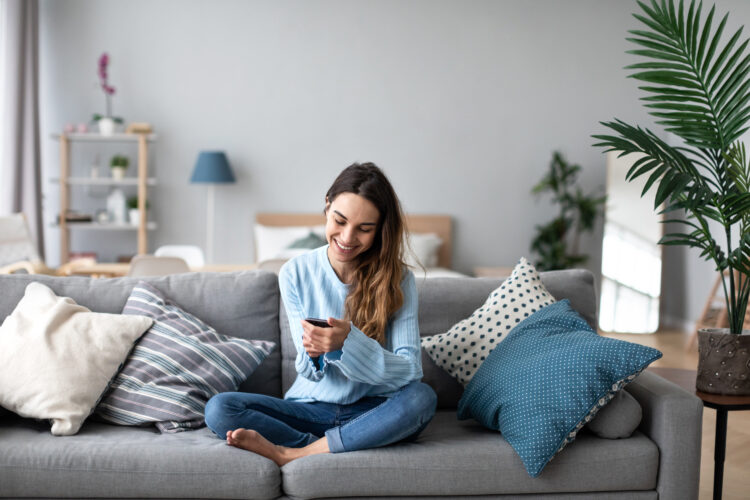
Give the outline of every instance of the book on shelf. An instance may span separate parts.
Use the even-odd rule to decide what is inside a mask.
[[[92,222],[93,218],[91,214],[87,214],[70,210],[68,210],[65,215],[65,221],[70,223],[83,222]],[[58,214],[57,221],[59,225],[60,222],[60,217]]]

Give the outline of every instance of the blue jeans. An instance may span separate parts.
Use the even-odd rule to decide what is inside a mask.
[[[239,428],[253,429],[274,444],[290,447],[303,447],[323,437],[327,437],[329,449],[333,453],[379,447],[403,440],[416,438],[434,416],[437,398],[432,388],[422,382],[412,382],[389,397],[367,397],[348,405],[319,402],[306,403],[286,400],[259,394],[231,392],[217,394],[208,401],[205,410],[206,425],[221,438],[225,438],[227,431]]]

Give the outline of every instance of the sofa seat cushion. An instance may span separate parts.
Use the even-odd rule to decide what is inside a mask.
[[[239,498],[269,499],[281,496],[279,468],[271,460],[228,446],[206,428],[174,434],[160,434],[154,427],[144,428],[125,427],[87,421],[76,436],[57,437],[50,435],[48,424],[26,419],[4,420],[0,430],[0,497],[29,497],[82,498],[90,497],[195,498]]]
[[[345,453],[316,455],[293,461],[282,467],[283,490],[291,497],[300,498],[355,496],[364,491],[373,496],[391,496],[428,495],[443,496],[561,493],[572,492],[641,491],[652,490],[656,487],[659,454],[657,446],[638,430],[629,439],[617,440],[601,439],[588,432],[581,433],[575,442],[564,449],[536,479],[529,477],[516,453],[500,434],[486,429],[473,420],[457,421],[455,411],[439,410],[430,424],[414,443],[402,443],[382,448]]]

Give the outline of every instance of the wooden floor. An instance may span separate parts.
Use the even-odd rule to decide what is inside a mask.
[[[750,500],[750,411],[733,411],[728,413],[727,445],[724,476],[723,500]],[[663,357],[651,365],[667,367],[696,369],[698,360],[697,347],[687,348],[690,338],[689,334],[677,331],[661,331],[654,334],[601,334],[603,335],[650,346],[662,351]],[[715,411],[704,407],[701,468],[700,481],[700,500],[711,500],[713,488]]]

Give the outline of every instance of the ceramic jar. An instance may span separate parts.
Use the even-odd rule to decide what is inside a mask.
[[[699,357],[696,384],[696,389],[703,392],[726,395],[750,395],[750,330],[743,330],[742,335],[731,334],[728,329],[703,329],[698,332],[699,350]]]

